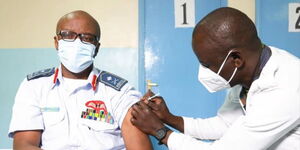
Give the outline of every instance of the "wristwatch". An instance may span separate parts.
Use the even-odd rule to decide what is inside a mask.
[[[164,127],[157,130],[155,135],[156,139],[160,142],[157,144],[161,145],[164,144],[160,141],[166,136],[167,133],[170,129],[168,127],[164,126]]]

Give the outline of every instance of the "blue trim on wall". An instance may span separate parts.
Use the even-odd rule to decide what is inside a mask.
[[[255,3],[255,24],[257,31],[258,35],[260,35],[260,29],[259,31],[260,27],[260,22],[261,24],[260,19],[259,13],[260,14],[261,13],[261,9],[260,0],[256,0]]]
[[[145,69],[144,52],[145,31],[145,0],[139,0],[138,13],[138,18],[139,26],[138,33],[139,31],[138,55],[138,87],[139,91],[143,93],[146,91],[145,86],[146,88]]]
[[[220,3],[221,7],[227,7],[228,5],[228,1],[226,0],[221,0]]]

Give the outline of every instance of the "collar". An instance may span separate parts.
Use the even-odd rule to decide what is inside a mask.
[[[280,49],[270,46],[269,45],[270,52],[271,54],[268,60],[262,70],[257,80],[254,80],[249,90],[249,93],[254,93],[258,91],[261,91],[261,89],[269,88],[274,86],[278,83],[278,79],[275,78],[276,72],[278,71],[279,65],[281,62],[284,57],[285,59],[285,56],[282,56],[280,53]]]
[[[259,61],[258,72],[259,73],[256,73],[253,79],[253,81],[259,78],[259,77],[261,73],[261,72],[271,56],[271,50],[268,46],[264,45],[263,46],[263,47]]]
[[[87,80],[88,82],[91,86],[94,91],[95,91],[97,87],[97,83],[98,83],[97,81],[100,74],[100,70],[94,67],[93,68],[90,74],[89,75]],[[61,64],[59,67],[55,69],[55,73],[53,77],[53,81],[52,79],[53,84],[52,88],[56,87],[54,86],[59,86],[60,83],[63,82],[63,78],[61,70]]]

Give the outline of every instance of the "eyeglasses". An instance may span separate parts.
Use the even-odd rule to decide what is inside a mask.
[[[81,41],[82,42],[86,44],[92,44],[98,41],[100,39],[95,35],[87,33],[82,33],[78,34],[78,33],[66,30],[62,30],[56,35],[60,35],[63,40],[68,42],[72,42],[75,41],[78,36]]]

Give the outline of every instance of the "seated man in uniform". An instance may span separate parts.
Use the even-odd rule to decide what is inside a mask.
[[[61,64],[58,68],[47,69],[30,74],[21,84],[16,95],[12,118],[9,131],[9,136],[14,138],[13,145],[14,149],[47,149],[62,150],[75,148],[76,149],[87,149],[91,150],[106,149],[117,149],[142,150],[152,149],[149,137],[130,123],[131,111],[130,107],[140,99],[141,95],[128,84],[126,80],[108,72],[100,70],[94,67],[93,61],[98,52],[99,47],[100,31],[99,25],[95,19],[87,13],[83,11],[75,11],[65,15],[58,21],[54,41]]]

